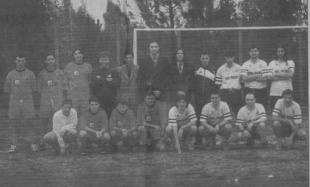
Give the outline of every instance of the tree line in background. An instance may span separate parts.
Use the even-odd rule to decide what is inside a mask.
[[[73,10],[69,0],[65,0],[61,2],[49,0],[22,0],[18,1],[6,0],[0,0],[0,66],[1,80],[0,85],[2,89],[6,74],[14,68],[13,58],[16,53],[21,52],[27,54],[28,67],[37,75],[44,66],[44,59],[48,53],[55,54],[61,69],[72,59],[72,50],[76,47],[83,48],[85,55],[85,60],[95,66],[97,65],[97,53],[105,50],[110,51],[113,65],[122,64],[124,51],[131,50],[133,39],[133,29],[139,27],[160,28],[164,27],[181,28],[195,28],[245,26],[262,26],[297,25],[308,24],[307,15],[307,1],[297,0],[246,0],[238,2],[231,0],[136,0],[143,22],[136,22],[134,13],[129,11],[125,13],[121,11],[120,7],[112,1],[108,1],[107,10],[103,15],[105,22],[104,26],[89,15],[84,4],[77,10]],[[262,31],[258,33],[253,31],[243,35],[243,41],[260,35],[258,43],[264,43],[272,47],[278,42],[286,42],[293,51],[302,46],[307,46],[307,39],[300,47],[296,41],[296,31],[285,30],[279,34],[272,34]],[[221,37],[226,38],[227,42],[236,45],[238,38],[222,32]],[[177,47],[177,39],[174,33],[170,38],[172,44],[171,49]],[[303,31],[303,37],[307,38],[307,33]],[[219,48],[227,44],[217,44]],[[210,37],[202,33],[201,37]],[[207,48],[207,41],[202,41]],[[131,4],[125,6],[130,9]],[[146,42],[152,38],[145,38]],[[305,76],[309,75],[305,71]],[[157,35],[152,37],[161,37]]]

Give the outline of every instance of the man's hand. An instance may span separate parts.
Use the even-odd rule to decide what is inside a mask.
[[[250,133],[253,126],[253,122],[251,122],[247,124],[247,129]]]
[[[61,155],[65,155],[66,149],[66,147],[61,147],[60,149],[60,153]]]
[[[214,129],[216,134],[217,133],[219,132],[219,125],[216,125]]]
[[[159,90],[154,90],[153,93],[154,91],[155,98],[156,98],[160,97],[161,93]]]
[[[296,125],[290,120],[289,122],[292,128],[293,133],[294,132],[297,132],[298,130],[298,126]]]
[[[183,135],[183,128],[180,128],[178,132],[178,138],[181,139]]]
[[[97,139],[102,137],[102,133],[99,131],[94,132],[96,133],[96,137]]]

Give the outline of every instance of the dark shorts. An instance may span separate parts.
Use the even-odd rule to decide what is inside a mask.
[[[234,90],[222,89],[220,90],[221,100],[225,102],[226,102],[231,109],[231,111],[235,113],[236,116],[239,110],[242,106],[243,105],[242,98],[242,93],[241,89],[239,90]]]

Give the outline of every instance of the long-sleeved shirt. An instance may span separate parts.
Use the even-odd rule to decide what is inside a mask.
[[[60,147],[64,147],[65,145],[63,138],[64,133],[66,129],[69,130],[75,130],[78,122],[77,115],[77,113],[75,109],[71,108],[70,113],[68,117],[63,114],[62,110],[57,111],[54,115],[53,118],[53,132],[56,134],[58,143],[59,143]]]
[[[128,130],[137,126],[135,117],[133,113],[130,109],[127,110],[125,114],[121,114],[117,109],[114,109],[112,112],[110,120],[109,127],[112,131],[114,127],[115,127],[123,129],[127,129]]]

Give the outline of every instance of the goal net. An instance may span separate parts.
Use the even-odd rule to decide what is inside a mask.
[[[294,61],[295,65],[295,73],[293,79],[293,87],[295,94],[296,101],[308,102],[308,35],[306,26],[283,26],[281,27],[247,27],[203,28],[195,28],[173,29],[169,28],[157,29],[134,29],[133,49],[135,56],[135,63],[140,64],[139,59],[149,54],[149,41],[157,41],[160,46],[160,54],[171,60],[175,57],[177,48],[182,49],[189,62],[196,67],[200,65],[199,56],[201,51],[208,51],[211,59],[210,63],[216,68],[220,67],[224,62],[224,54],[226,50],[234,51],[236,57],[235,62],[241,65],[250,58],[249,53],[249,48],[253,45],[259,46],[260,52],[259,58],[269,63],[276,58],[276,48],[278,44],[286,45],[288,58]]]

